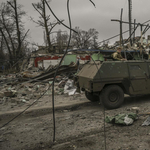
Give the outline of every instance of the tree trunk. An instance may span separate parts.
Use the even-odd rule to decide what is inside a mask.
[[[20,57],[21,51],[21,43],[22,45],[21,40],[21,35],[19,26],[18,15],[17,8],[17,4],[16,0],[14,0],[14,4],[15,16],[16,23],[17,33],[18,45],[16,53],[16,59],[15,57],[16,61],[15,59],[16,63]],[[17,64],[16,67],[17,70],[19,70],[19,64]]]
[[[4,33],[0,27],[0,31],[2,35],[2,36],[4,39],[9,52],[10,64],[13,65],[13,60],[11,59],[13,59],[10,47],[9,46],[9,45]]]
[[[47,41],[48,43],[48,50],[50,54],[51,51],[51,45],[49,32],[48,25],[47,26],[46,12],[45,5],[45,1],[44,0],[42,1],[43,5],[43,16],[45,28]]]
[[[15,56],[15,50],[13,41],[10,33],[5,22],[5,19],[2,13],[3,24],[9,37],[12,47],[13,51],[13,56]]]

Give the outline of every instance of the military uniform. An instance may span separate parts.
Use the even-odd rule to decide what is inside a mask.
[[[113,59],[116,60],[120,60],[124,58],[120,55],[122,54],[118,52],[114,52],[112,55]]]

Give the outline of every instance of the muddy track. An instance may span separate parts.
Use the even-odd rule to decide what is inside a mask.
[[[105,148],[105,140],[106,140],[107,147],[107,149],[122,150],[128,149],[129,150],[142,150],[144,149],[149,150],[150,148],[149,142],[150,132],[150,127],[141,127],[141,125],[146,118],[147,117],[142,117],[138,120],[131,126],[121,126],[109,124],[105,124],[105,129],[106,139],[104,136],[104,111],[103,107],[96,102],[92,103],[88,102],[83,104],[66,107],[60,109],[56,109],[56,141],[57,142],[53,143],[53,128],[52,113],[49,112],[39,111],[39,113],[28,113],[21,116],[16,120],[4,128],[0,130],[0,145],[3,150],[12,150],[21,149],[28,150],[32,149],[37,150],[46,150],[50,149],[55,150],[76,150],[74,149],[83,150],[88,150],[92,149],[97,150],[101,149],[102,150]],[[127,113],[131,112],[130,108],[134,106],[140,106],[142,112],[145,111],[149,111],[150,105],[149,97],[140,97],[135,100],[132,98],[126,98],[124,104],[121,108],[113,110],[105,110],[105,114],[111,116],[120,113]]]

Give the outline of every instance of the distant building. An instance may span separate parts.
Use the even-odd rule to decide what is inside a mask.
[[[50,47],[46,46],[38,46],[38,50],[32,52],[32,54],[34,54],[36,56],[40,54],[63,54],[65,49],[68,47],[66,46],[60,46],[56,44],[53,44],[51,48],[51,53],[49,53],[48,48]],[[72,49],[73,47],[74,46],[69,46],[68,49]]]

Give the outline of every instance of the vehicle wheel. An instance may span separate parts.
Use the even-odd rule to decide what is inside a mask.
[[[99,101],[99,96],[93,95],[92,93],[85,91],[85,95],[87,99],[93,102],[98,101]]]
[[[114,109],[120,107],[124,100],[124,93],[123,91],[119,86],[115,85],[109,85],[111,86],[106,86],[108,87],[104,88],[100,95],[100,98],[104,106],[109,109]]]

